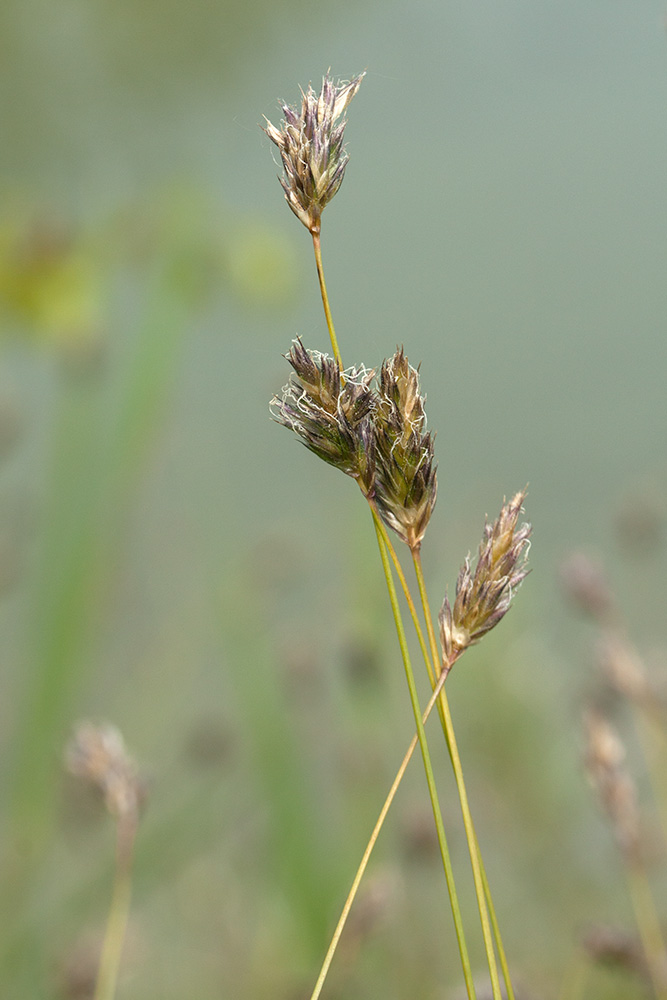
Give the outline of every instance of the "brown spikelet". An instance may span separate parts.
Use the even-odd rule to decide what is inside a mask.
[[[528,572],[526,565],[531,529],[530,524],[517,525],[526,493],[522,491],[504,505],[494,524],[486,523],[479,548],[477,563],[473,574],[469,557],[461,568],[457,582],[455,602],[452,608],[446,596],[439,616],[442,644],[445,662],[449,662],[465,648],[478,641],[502,619],[510,608],[513,596]]]
[[[284,172],[281,182],[288,205],[308,230],[314,234],[319,233],[321,213],[340,188],[349,158],[343,144],[346,119],[341,117],[360,87],[364,74],[359,75],[348,83],[335,85],[327,73],[323,80],[319,95],[310,86],[302,96],[301,110],[283,103],[281,108],[284,118],[280,129],[266,119],[265,132],[280,151]]]
[[[286,357],[295,372],[280,396],[271,400],[272,415],[277,422],[293,430],[307,447],[325,461],[357,480],[368,497],[372,496],[375,473],[375,437],[371,420],[377,403],[371,384],[375,373],[362,368],[352,368],[342,374],[334,360],[317,352],[306,350],[298,338]]]
[[[418,371],[409,364],[402,347],[389,359],[384,361],[380,372],[377,409],[374,417],[377,445],[375,497],[379,513],[386,524],[414,551],[420,545],[436,502],[437,482],[432,436],[426,431],[426,416],[420,388]]]

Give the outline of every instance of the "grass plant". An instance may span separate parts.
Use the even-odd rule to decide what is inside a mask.
[[[297,698],[275,637],[261,628],[271,613],[245,560],[228,567],[222,584],[193,595],[193,603],[207,604],[223,636],[225,671],[219,671],[217,645],[201,699],[214,702],[223,672],[233,692],[238,787],[210,769],[198,781],[179,758],[186,735],[164,738],[165,713],[152,677],[132,693],[143,727],[145,696],[159,704],[159,743],[168,758],[156,782],[159,807],[139,822],[144,786],[116,728],[81,724],[67,750],[68,768],[100,791],[115,825],[115,849],[75,862],[78,884],[66,870],[81,840],[62,845],[59,750],[87,692],[93,663],[106,665],[107,607],[128,513],[171,384],[199,278],[199,256],[184,283],[180,247],[163,246],[152,270],[143,313],[133,333],[115,343],[108,370],[86,347],[76,365],[76,349],[52,371],[49,464],[31,580],[20,612],[29,622],[17,700],[11,711],[12,742],[3,767],[7,790],[0,877],[0,994],[72,1000],[120,1000],[125,994],[122,953],[139,953],[135,996],[157,997],[336,996],[354,994],[368,967],[384,977],[392,996],[412,994],[474,1000],[535,1000],[512,982],[509,957],[519,933],[516,923],[502,936],[481,847],[492,840],[482,782],[466,784],[461,756],[471,761],[449,677],[456,663],[503,619],[526,575],[531,526],[521,522],[526,491],[513,494],[484,526],[475,559],[465,558],[450,600],[433,601],[421,556],[439,492],[434,437],[428,428],[421,373],[399,345],[380,363],[348,365],[349,337],[338,337],[323,264],[322,215],[344,180],[346,115],[364,77],[337,84],[327,73],[318,92],[308,86],[298,107],[283,105],[280,128],[267,121],[265,132],[278,149],[285,172],[281,182],[289,207],[310,234],[325,323],[317,350],[295,339],[286,354],[290,381],[271,401],[271,415],[318,457],[356,482],[369,539],[354,548],[363,584],[351,583],[364,634],[384,657],[386,615],[371,622],[379,595],[390,607],[415,728],[397,748],[388,733],[382,751],[404,751],[347,893],[349,854],[373,819],[366,802],[346,807],[345,830],[322,816],[320,771],[303,751],[299,726],[324,734],[326,703]],[[571,967],[552,973],[561,977],[559,1000],[667,1000],[667,958],[662,883],[667,831],[666,711],[663,696],[602,573],[579,555],[564,570],[568,590],[597,633],[598,684],[586,717],[586,766],[618,855],[617,880],[628,900],[628,928],[598,924],[577,931]],[[443,869],[442,893],[453,927],[433,925],[427,905],[413,927],[399,928],[410,954],[394,977],[395,928],[369,958],[360,946],[376,931],[378,916],[347,929],[379,840],[418,747],[429,795],[424,804],[432,838],[417,862],[405,852],[401,868],[433,858]],[[516,717],[506,705],[488,786],[500,799],[523,747]],[[365,733],[381,723],[388,693],[366,677],[365,686],[334,693]],[[72,926],[91,938],[86,982],[55,983],[58,958],[68,957]],[[379,800],[386,772],[372,760],[348,762],[352,794],[361,766]],[[173,889],[174,940],[149,924]],[[514,803],[506,809],[522,846],[543,834],[539,817],[522,829]],[[189,938],[181,965],[203,961],[170,981],[170,947]],[[459,854],[460,829],[445,797],[456,790],[469,861]],[[326,732],[327,766],[350,748]],[[565,843],[572,831],[555,807],[548,821]],[[430,957],[446,966],[447,986],[433,984]],[[182,623],[163,629],[156,663]],[[112,889],[99,948],[94,930]],[[347,992],[331,973],[340,967],[353,983]],[[495,712],[481,697],[478,723]],[[180,678],[184,658],[180,641],[173,659]],[[572,934],[570,913],[562,912],[559,928]],[[495,672],[493,692],[502,690],[502,671]],[[382,995],[373,979],[363,995]],[[342,904],[333,934],[331,909]],[[557,995],[541,984],[540,1000]],[[637,758],[647,775],[635,781]],[[517,906],[517,922],[533,919]],[[282,580],[290,564],[279,555]],[[662,837],[650,835],[657,816]],[[369,557],[377,545],[380,568]]]
[[[437,497],[437,479],[432,435],[426,430],[426,416],[418,371],[410,365],[402,347],[383,363],[376,383],[374,370],[361,366],[345,369],[334,326],[322,261],[321,240],[321,213],[341,186],[348,160],[343,142],[346,109],[361,85],[363,74],[341,85],[325,75],[319,95],[310,87],[302,95],[301,108],[282,105],[284,119],[280,129],[267,120],[266,133],[280,151],[284,172],[281,183],[289,206],[311,235],[320,290],[333,357],[307,350],[297,339],[286,357],[295,372],[280,397],[272,399],[273,418],[296,433],[315,455],[355,479],[370,507],[417,731],[413,746],[419,743],[445,875],[466,991],[470,1000],[476,996],[464,929],[427,738],[393,574],[396,570],[414,623],[441,720],[459,794],[493,996],[493,1000],[502,1000],[496,946],[499,952],[508,996],[513,997],[508,967],[470,809],[444,681],[459,656],[503,619],[524,576],[530,526],[517,526],[525,493],[517,494],[492,525],[486,525],[474,573],[467,559],[459,575],[453,609],[445,597],[440,615],[440,650],[437,643],[421,562],[421,546]],[[394,531],[410,550],[428,639],[426,645],[410,590],[386,530]],[[405,768],[402,764],[359,869],[361,874]],[[342,926],[338,926],[311,998],[319,996]],[[361,877],[359,872],[342,913],[344,922]]]

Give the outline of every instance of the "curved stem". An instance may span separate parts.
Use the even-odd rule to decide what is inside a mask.
[[[320,232],[311,232],[312,237],[318,276],[323,306],[334,357],[338,365],[339,369],[343,370],[342,360],[336,337],[332,316],[329,303],[324,275],[321,251]]]

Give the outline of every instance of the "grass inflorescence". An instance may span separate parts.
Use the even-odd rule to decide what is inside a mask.
[[[294,372],[282,393],[270,402],[274,419],[294,432],[309,450],[356,481],[371,511],[417,731],[371,837],[311,998],[320,995],[342,928],[380,828],[414,747],[420,746],[467,994],[471,999],[476,996],[469,955],[468,933],[464,926],[424,723],[436,703],[461,802],[493,998],[501,1000],[500,967],[508,997],[513,997],[509,969],[472,818],[444,683],[457,658],[503,619],[524,576],[530,526],[518,523],[526,492],[517,493],[492,524],[486,524],[473,574],[468,558],[459,575],[453,609],[445,596],[440,615],[440,644],[438,648],[421,562],[421,547],[437,500],[437,475],[433,437],[428,429],[419,370],[410,364],[403,345],[381,363],[379,372],[362,364],[345,369],[334,327],[324,274],[321,250],[321,214],[340,187],[349,157],[343,145],[346,109],[360,87],[362,75],[347,83],[335,84],[327,73],[318,96],[310,85],[299,108],[284,105],[281,129],[267,122],[266,133],[280,150],[285,175],[280,179],[288,204],[312,236],[321,295],[333,356],[306,348],[298,338],[286,356]],[[425,713],[420,704],[396,586],[396,578],[409,609],[434,694]],[[387,529],[408,547],[413,560],[426,637],[409,587]]]

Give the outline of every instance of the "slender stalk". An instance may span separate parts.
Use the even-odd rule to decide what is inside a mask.
[[[664,775],[657,766],[657,761],[664,760],[667,752],[667,740],[665,732],[655,714],[645,705],[633,702],[632,706],[633,710],[635,726],[657,808],[664,840],[667,842],[667,791],[665,787]]]
[[[412,558],[425,620],[432,660],[436,673],[440,674],[439,664],[441,659],[435,634],[434,626],[426,589],[421,558],[421,546],[411,549]]]
[[[385,820],[418,742],[418,737],[416,732],[409,745],[386,798],[366,847],[334,932],[310,1000],[318,1000],[339,942],[371,855]],[[425,725],[437,700],[440,691],[449,672],[443,670],[422,717],[422,721]]]
[[[450,857],[427,743],[403,624],[386,546],[383,538],[381,525],[378,515],[373,511],[374,523],[384,572],[409,690],[425,772],[447,884],[467,992],[470,1000],[475,997],[475,993],[462,920],[454,880]]]
[[[94,996],[94,1000],[114,1000],[118,975],[129,915],[132,883],[131,871],[133,847],[136,824],[135,818],[118,820],[117,837],[116,867],[112,897],[100,961]]]
[[[408,607],[415,631],[424,660],[432,689],[436,686],[435,661],[432,663],[414,602],[404,573],[396,552],[385,526],[379,517],[375,502],[367,497],[372,513],[376,519],[375,524],[381,529],[383,541],[391,558]]]
[[[508,1000],[516,1000],[511,980],[509,966],[503,942],[484,863],[475,831],[475,846],[479,862],[481,875],[484,887],[484,891],[487,904],[496,947],[505,985]]]
[[[440,671],[441,678],[443,671],[439,664],[438,648],[422,568],[420,553],[417,549],[413,555],[418,585],[428,633],[431,657],[426,648],[424,637],[416,610],[406,579],[394,548],[384,525],[380,522],[385,544],[394,564],[411,616],[422,652],[432,688],[441,688],[440,678],[436,685],[435,672]],[[477,855],[482,885],[492,931],[506,988],[508,1000],[515,1000],[507,958],[479,844],[473,824],[474,842],[474,849]],[[444,734],[451,757],[451,750],[442,705],[438,701],[438,708]],[[446,665],[445,677],[453,665],[453,661]],[[374,503],[369,501],[372,509],[376,510]]]
[[[340,369],[343,369],[342,360],[336,336],[331,312],[328,297],[324,275],[321,251],[320,230],[311,233],[312,237],[318,276],[323,306],[334,357]]]
[[[481,854],[469,806],[467,794],[447,696],[443,686],[439,699],[442,721],[458,792],[469,851],[484,943],[490,975],[492,991],[494,1000],[502,1000],[497,963],[487,901],[490,892],[487,879],[482,874]],[[433,623],[425,585],[419,547],[412,550],[413,561],[423,608],[431,649],[431,653],[438,670],[437,647]],[[494,925],[498,926],[494,918]]]
[[[656,998],[660,1000],[667,1000],[667,952],[646,869],[638,859],[628,859],[626,866],[628,885],[636,920]]]
[[[464,975],[469,1000],[475,997],[474,987],[454,878],[430,758],[420,711],[417,693],[403,625],[388,557],[390,550],[407,601],[420,643],[431,682],[431,686],[435,688],[435,675],[430,668],[429,658],[413,600],[398,560],[374,504],[370,502],[382,562],[394,618],[417,728],[417,735],[422,753],[427,783],[433,811]],[[343,366],[336,337],[326,288],[321,251],[320,229],[311,232],[324,311],[334,356],[341,371]],[[494,991],[494,1000],[500,1000],[497,970],[489,960],[491,980]],[[433,627],[428,615],[426,620],[430,641]],[[458,753],[450,747],[450,756],[458,758]],[[487,913],[486,920],[486,930],[490,933]],[[437,656],[434,656],[434,669],[437,669]],[[433,634],[431,649],[436,639]],[[483,901],[480,905],[480,914],[483,907]],[[487,936],[485,932],[485,947],[487,942]]]

